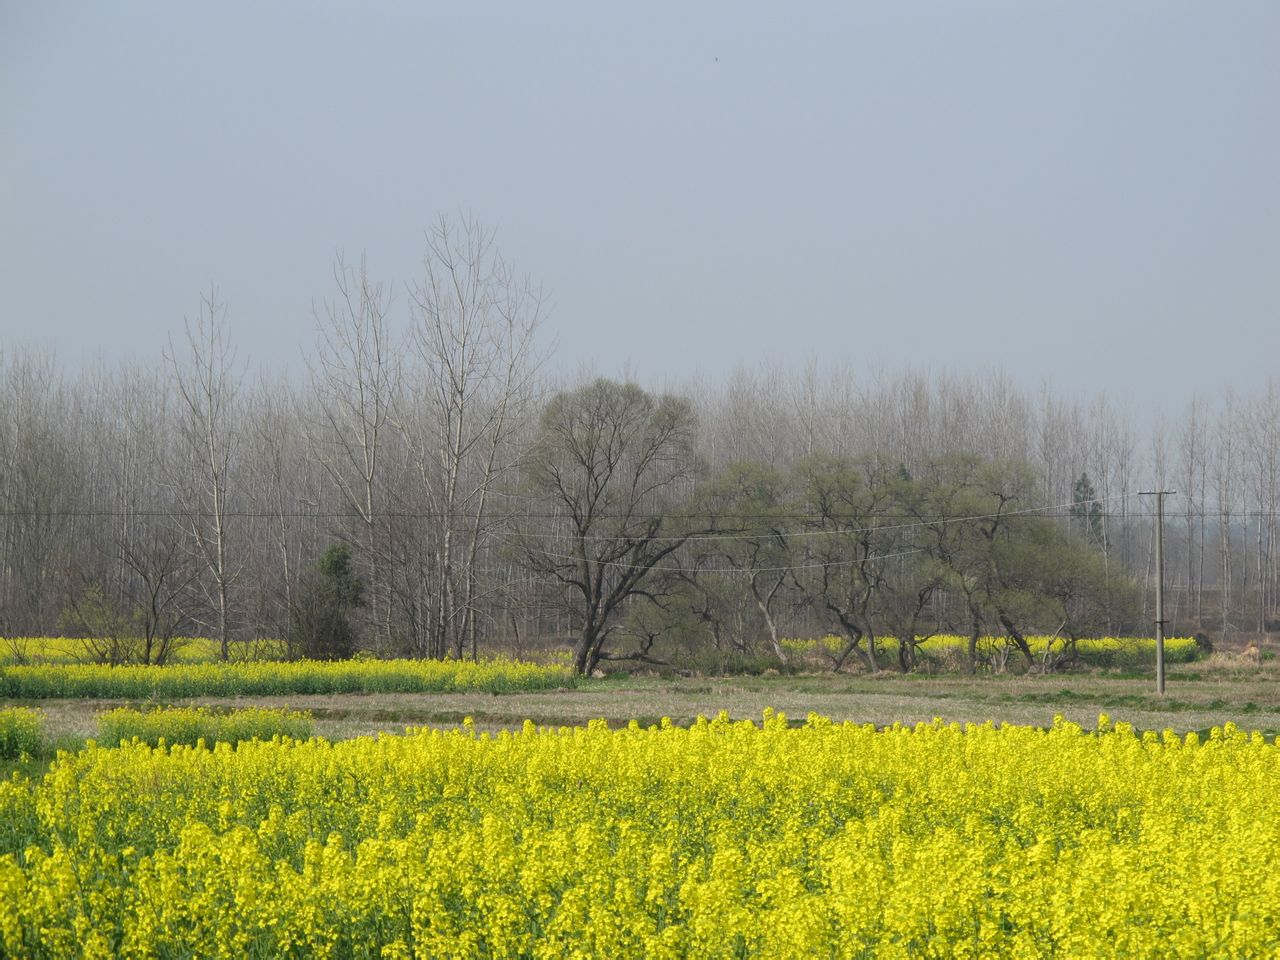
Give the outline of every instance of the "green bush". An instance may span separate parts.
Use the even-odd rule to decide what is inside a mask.
[[[43,748],[42,717],[37,711],[25,708],[0,709],[0,759],[17,759],[23,756],[33,756],[39,754]]]
[[[278,736],[299,740],[310,738],[312,731],[312,719],[309,713],[276,709],[251,708],[221,713],[202,708],[164,708],[149,710],[121,708],[98,715],[97,722],[99,740],[110,746],[136,739],[155,747],[158,743],[195,745],[202,740],[209,747],[218,742],[235,743],[257,739],[266,741]]]
[[[759,676],[771,670],[778,673],[794,673],[794,665],[784,664],[770,653],[762,651],[749,653],[735,650],[717,650],[713,648],[704,648],[682,657],[676,664],[680,669],[691,671],[698,675],[714,676],[719,675],[736,675]]]

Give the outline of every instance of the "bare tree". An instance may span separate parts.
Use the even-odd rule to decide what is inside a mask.
[[[191,499],[184,510],[189,534],[212,582],[209,593],[221,660],[228,660],[231,627],[230,590],[240,567],[229,554],[230,532],[228,514],[239,435],[235,418],[242,373],[228,335],[224,308],[213,286],[203,297],[196,319],[185,321],[185,345],[180,348],[170,339],[166,357],[175,375],[182,411],[178,424],[190,475],[177,478],[179,487],[188,489]]]
[[[184,608],[189,589],[197,575],[181,544],[181,532],[165,520],[146,524],[147,529],[124,545],[122,555],[132,577],[130,598],[133,627],[139,635],[134,659],[144,664],[164,665],[174,651],[177,638],[189,620]]]
[[[0,383],[0,632],[33,636],[57,617],[61,605],[60,572],[74,555],[72,534],[73,515],[83,493],[81,469],[73,432],[75,425],[70,400],[52,354],[19,351],[0,367],[4,382]]]
[[[305,437],[298,428],[301,417],[296,396],[287,380],[271,381],[264,378],[257,383],[246,404],[245,419],[247,426],[245,447],[246,501],[252,505],[254,530],[249,561],[257,572],[253,579],[255,618],[261,629],[270,629],[272,636],[285,636],[294,602],[295,583],[301,572],[304,534],[302,506],[306,494],[308,471],[319,471],[309,454]]]
[[[1203,402],[1200,397],[1193,397],[1189,403],[1185,417],[1177,438],[1180,463],[1179,484],[1183,494],[1185,530],[1185,592],[1188,617],[1194,615],[1198,627],[1203,624],[1204,519],[1208,437]]]
[[[316,361],[312,369],[321,421],[308,432],[313,456],[329,476],[347,509],[354,511],[359,523],[361,555],[370,594],[369,608],[379,644],[389,640],[390,602],[386,573],[385,510],[380,466],[401,374],[401,345],[391,334],[387,318],[391,300],[382,283],[371,280],[363,256],[358,271],[347,266],[340,254],[332,267],[337,296],[324,302],[322,312],[316,312],[319,328]]]
[[[1224,396],[1218,419],[1216,460],[1214,475],[1218,504],[1220,567],[1219,594],[1221,630],[1225,635],[1233,624],[1231,607],[1234,571],[1232,560],[1233,536],[1233,510],[1235,502],[1239,458],[1236,415],[1236,398],[1229,390]]]
[[[1280,384],[1273,378],[1262,393],[1250,404],[1247,417],[1248,461],[1251,477],[1250,490],[1256,510],[1255,541],[1255,564],[1257,588],[1257,621],[1259,635],[1265,634],[1280,601],[1280,564],[1277,557],[1277,514],[1280,507]]]
[[[621,608],[631,597],[648,595],[647,582],[656,567],[682,547],[690,535],[703,531],[679,517],[678,509],[698,468],[693,452],[694,418],[688,403],[671,396],[654,397],[637,386],[601,379],[554,397],[543,413],[539,433],[525,470],[527,485],[551,516],[545,523],[531,524],[524,534],[527,561],[538,574],[558,583],[567,593],[578,629],[573,661],[579,673],[589,674],[596,668]]]
[[[475,656],[479,623],[479,580],[477,562],[491,524],[491,497],[498,479],[519,459],[508,443],[536,393],[534,378],[542,360],[534,341],[546,307],[543,292],[526,277],[519,276],[496,251],[494,233],[470,217],[455,222],[443,216],[428,235],[422,277],[412,290],[415,319],[413,340],[422,368],[415,380],[421,387],[422,418],[409,432],[416,435],[423,489],[429,493],[440,534],[437,542],[432,652],[460,657],[468,643]]]

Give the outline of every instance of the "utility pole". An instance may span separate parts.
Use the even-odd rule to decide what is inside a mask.
[[[1156,682],[1158,695],[1163,696],[1165,691],[1165,665],[1164,652],[1165,626],[1163,597],[1164,575],[1163,536],[1164,500],[1165,495],[1174,495],[1176,491],[1167,490],[1139,491],[1140,496],[1155,496],[1157,508],[1156,543],[1156,561],[1157,571],[1156,594],[1156,616],[1155,620],[1156,638]]]

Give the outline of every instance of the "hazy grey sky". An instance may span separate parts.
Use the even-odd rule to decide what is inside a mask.
[[[1148,358],[1158,360],[1170,405],[1186,390],[1262,383],[1280,361],[1280,2],[897,2],[812,4],[390,3],[65,3],[0,1],[0,343],[51,343],[70,361],[90,355],[154,357],[215,279],[243,353],[270,364],[294,360],[312,336],[311,300],[329,294],[333,252],[366,253],[372,274],[401,285],[415,274],[426,228],[439,213],[466,209],[498,230],[501,250],[553,292],[558,366],[632,367],[644,380],[817,356],[960,371],[1000,365],[1030,386],[1047,377],[1064,388],[1138,393]]]

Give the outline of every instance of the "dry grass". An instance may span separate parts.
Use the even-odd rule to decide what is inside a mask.
[[[483,693],[308,695],[230,698],[194,698],[181,704],[220,707],[279,707],[312,712],[317,735],[335,739],[386,732],[399,733],[407,726],[454,726],[470,715],[480,729],[516,728],[527,718],[542,726],[578,725],[600,716],[617,725],[635,719],[649,724],[666,715],[681,724],[725,709],[736,718],[758,718],[768,706],[801,720],[810,710],[840,720],[887,724],[944,718],[959,721],[1049,725],[1056,713],[1088,727],[1104,712],[1143,729],[1203,730],[1230,720],[1245,728],[1274,733],[1280,729],[1280,662],[1257,662],[1238,656],[1214,656],[1207,661],[1170,668],[1165,698],[1156,697],[1153,678],[1137,674],[1087,673],[1043,676],[887,675],[849,677],[824,674],[766,677],[699,678],[672,680],[641,678],[594,681],[574,690],[496,695]],[[50,700],[41,702],[47,735],[62,741],[93,736],[96,714],[128,703],[117,700]]]

